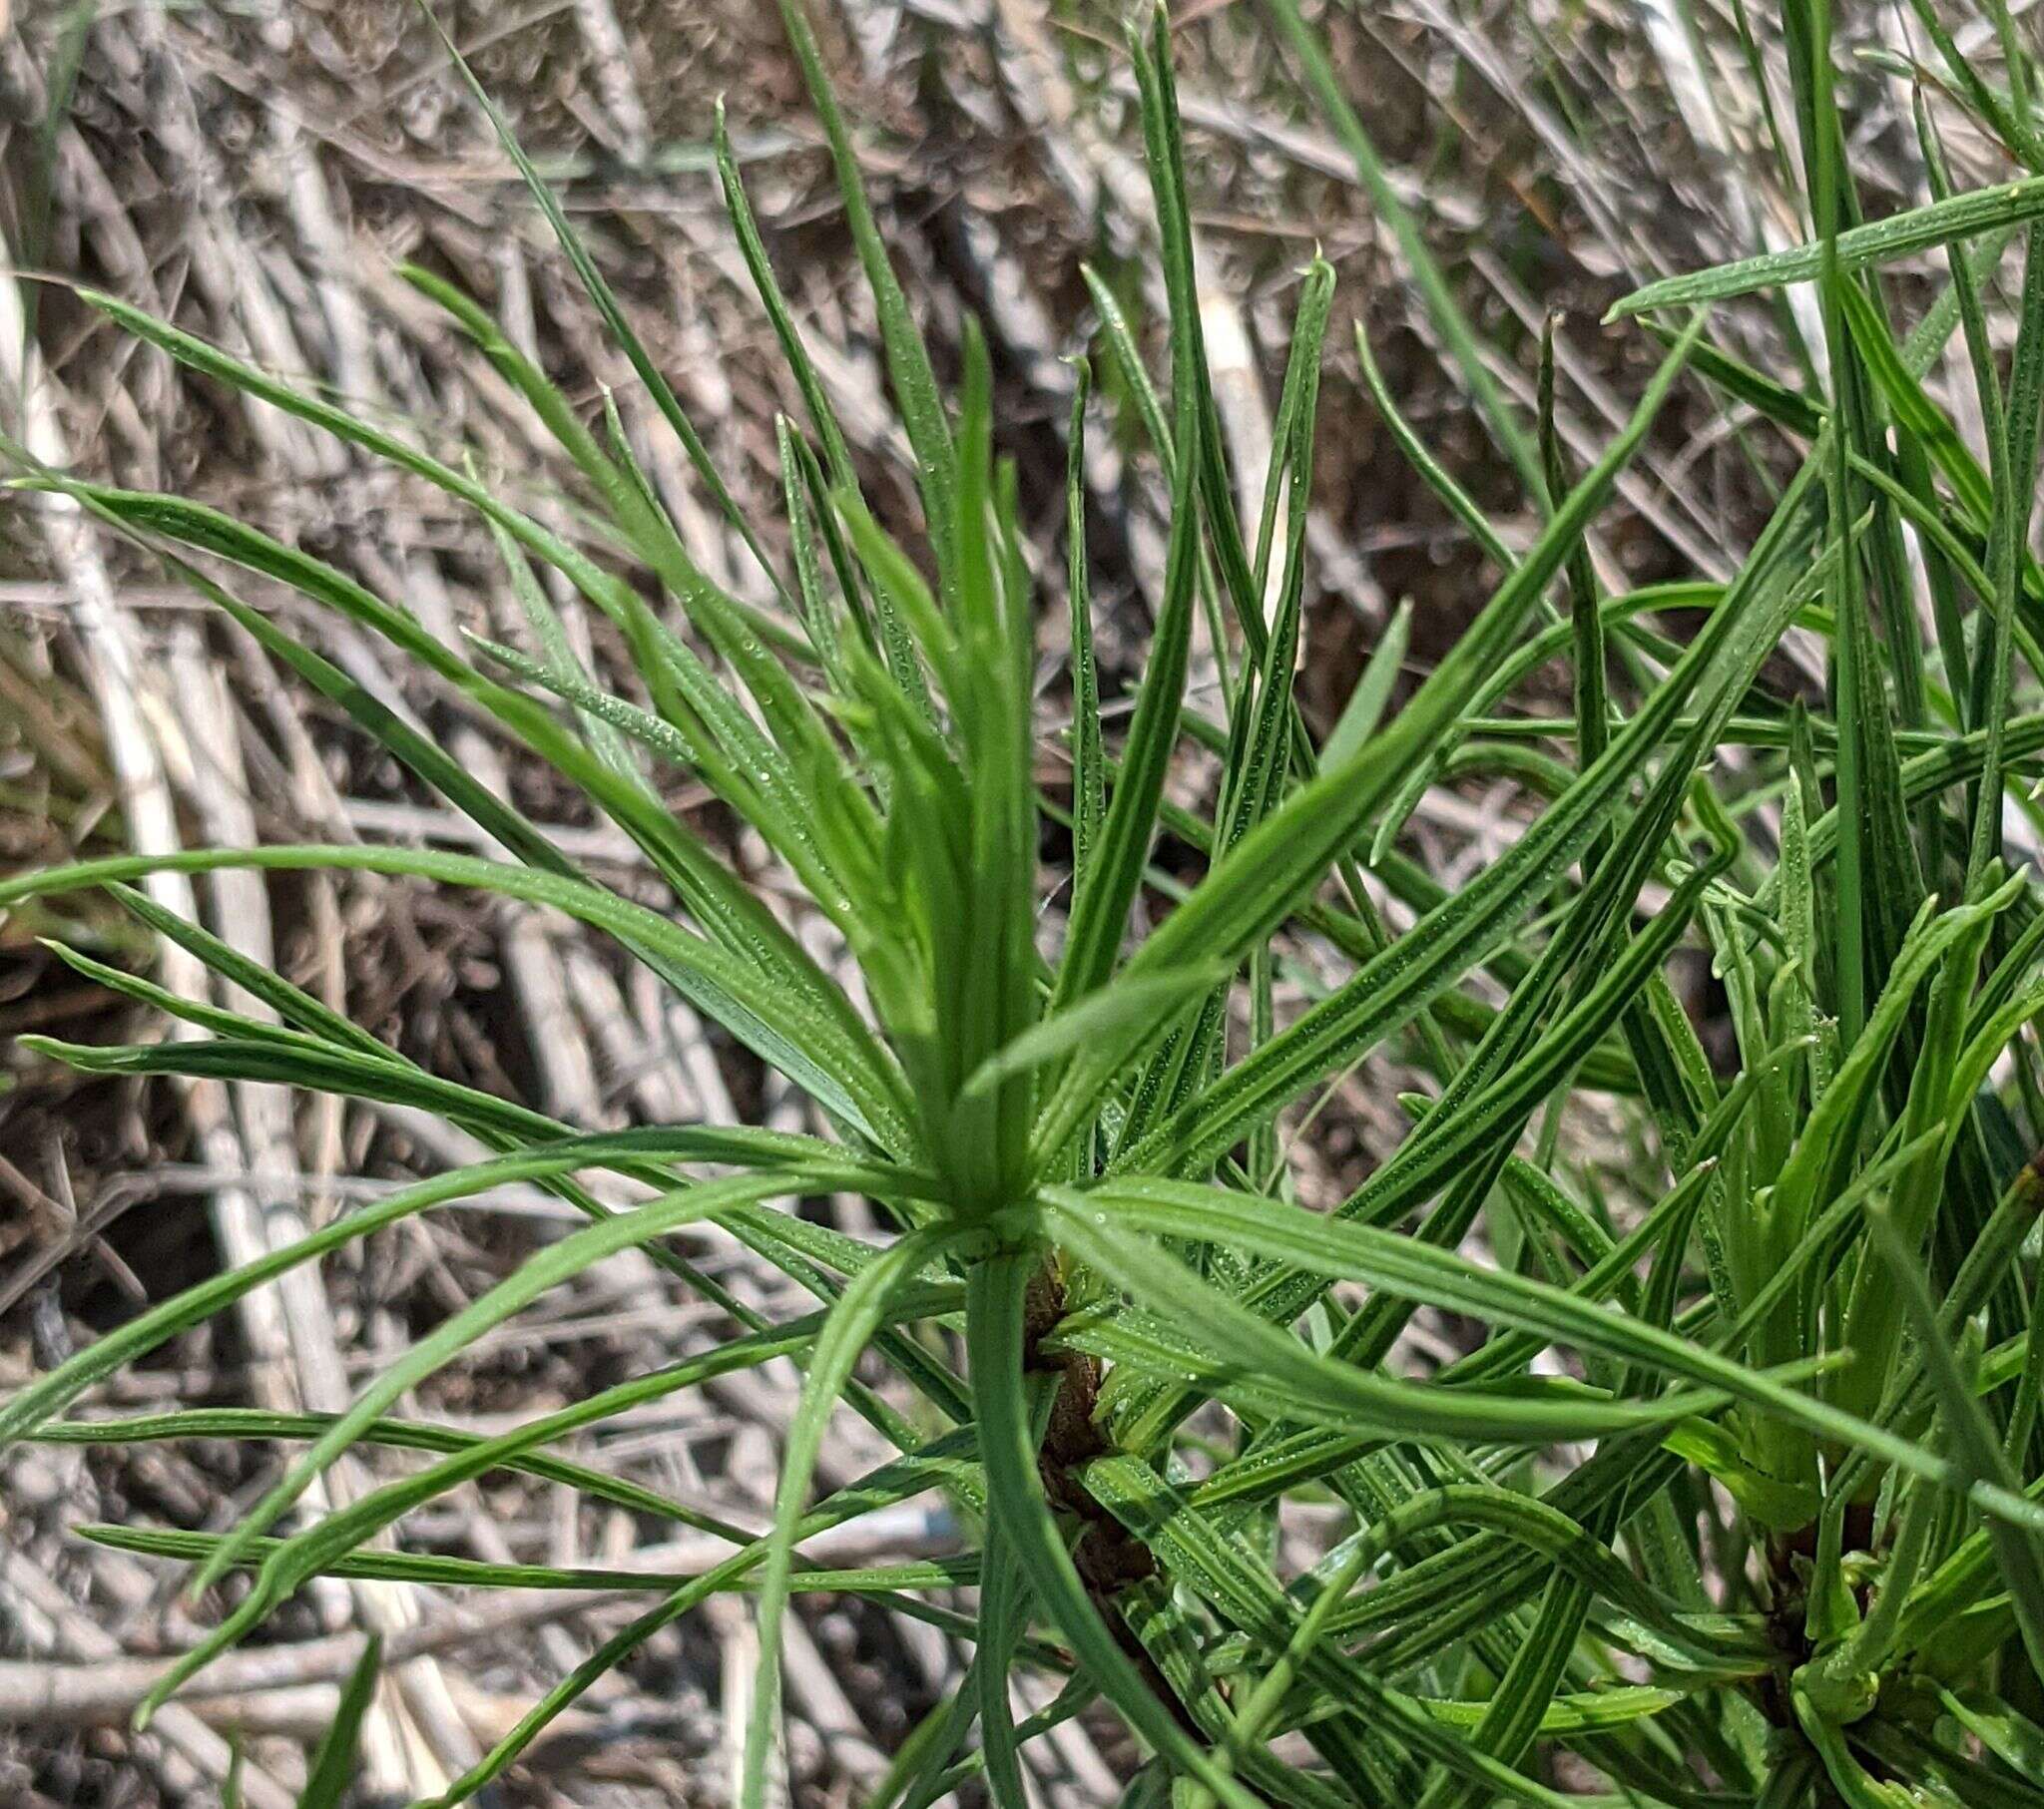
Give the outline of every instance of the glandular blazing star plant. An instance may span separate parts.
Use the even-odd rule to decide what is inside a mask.
[[[1940,34],[1944,96],[2031,176],[1953,196],[1926,121],[1927,206],[1862,224],[1836,110],[1823,5],[1787,21],[1807,243],[1635,291],[1615,311],[1661,333],[1666,357],[1604,456],[1572,475],[1545,407],[1523,442],[1538,533],[1512,550],[1422,448],[1358,349],[1393,433],[1497,563],[1497,590],[1400,702],[1394,630],[1325,737],[1294,697],[1329,266],[1303,272],[1260,519],[1244,526],[1203,347],[1179,122],[1163,18],[1129,38],[1169,309],[1169,382],[1154,386],[1120,313],[1103,306],[1102,345],[1171,475],[1169,552],[1133,711],[1102,710],[1088,592],[1085,365],[1070,420],[1069,564],[1034,570],[992,426],[987,353],[968,330],[955,389],[941,388],[878,231],[799,0],[782,0],[870,285],[923,523],[905,547],[876,520],[726,152],[719,167],[732,226],[805,412],[779,429],[782,529],[756,532],[561,212],[492,112],[594,304],[763,574],[758,605],[712,582],[643,475],[613,412],[588,421],[470,297],[411,270],[557,439],[608,539],[598,561],[472,472],[105,294],[89,299],[139,341],[433,484],[487,522],[531,618],[530,647],[442,645],[395,599],[200,504],[35,474],[173,567],[507,853],[492,860],[392,846],[278,846],[97,861],[0,883],[0,905],[96,885],[274,1013],[276,1023],[194,1005],[73,951],[80,971],[192,1022],[190,1036],[131,1048],[36,1045],[87,1071],[261,1080],[436,1112],[492,1153],[349,1210],[302,1241],[149,1309],[0,1404],[0,1438],[120,1441],[122,1422],[64,1417],[97,1383],[295,1264],[510,1181],[545,1186],[588,1218],[388,1362],[227,1535],[100,1533],[250,1586],[145,1705],[160,1705],[299,1588],[458,1486],[715,1374],[791,1355],[805,1371],[772,1524],[596,1650],[440,1800],[467,1800],[650,1634],[724,1590],[756,1591],[762,1660],[741,1796],[760,1804],[772,1759],[779,1631],[817,1532],[935,1490],[974,1534],[966,1558],[861,1579],[882,1600],[977,1584],[971,1672],[902,1749],[876,1800],[921,1805],[971,1779],[1002,1809],[1025,1803],[1019,1753],[1060,1719],[1106,1703],[1137,1736],[1131,1804],[1379,1805],[2044,1805],[2044,1317],[2035,1312],[2044,907],[2003,840],[2044,748],[2044,716],[2016,708],[2044,672],[2044,575],[2028,551],[2044,361],[2044,157],[2022,52],[1992,81]],[[434,1076],[125,883],[167,867],[374,872],[546,905],[605,935],[816,1104],[830,1136],[687,1124],[591,1134]],[[730,1317],[728,1343],[487,1437],[391,1421],[407,1392],[553,1287],[635,1248]],[[1583,538],[1679,382],[1778,425],[1800,460],[1732,577],[1609,593]],[[225,586],[239,568],[386,640],[553,768],[632,841],[672,896],[658,911],[603,886],[425,733]],[[1324,1086],[1387,1047],[1433,1077],[1403,1141],[1332,1211],[1291,1196],[1281,1131]],[[1535,777],[1544,804],[1494,863],[1446,891],[1394,846],[1426,785],[1488,764]],[[857,965],[854,997],[655,784],[683,772],[752,830]],[[1821,384],[1787,384],[1742,364],[1711,335],[1715,303],[1813,282],[1823,327]],[[1643,1130],[1638,1197],[1610,1202],[1574,1186],[1557,1131],[1577,1091],[1613,1097]],[[810,1290],[809,1316],[767,1323],[663,1240],[710,1225]],[[293,1515],[349,1447],[399,1441],[428,1460],[339,1509]],[[614,625],[634,678],[611,691],[579,662],[535,567]],[[832,1493],[810,1488],[820,1437],[834,1413],[863,1415],[899,1455]],[[1667,976],[1678,950],[1703,951],[1722,985],[1732,1053],[1711,1060]],[[1336,130],[1367,153],[1295,0],[1269,0],[1270,23]],[[1465,1355],[1418,1379],[1387,1362],[1420,1308],[1475,1328]],[[1038,626],[1052,608],[1069,622],[1068,721],[1039,711]],[[1956,339],[1977,382],[1978,453],[1924,381]],[[1340,958],[1339,978],[1283,1018],[1278,981],[1303,939]],[[1821,697],[1786,695],[1774,654],[1792,630],[1826,650]],[[1939,277],[1913,327],[1895,325],[1888,263],[1928,252]],[[1573,707],[1505,720],[1498,708],[1551,664],[1573,670]],[[1228,625],[1217,703],[1188,697],[1202,606]],[[862,1194],[892,1231],[854,1238],[784,1202]],[[1277,1528],[1302,1498],[1341,1517],[1304,1569]],[[553,1480],[648,1513],[646,1493],[555,1458]],[[1051,1705],[1018,1724],[1007,1682],[1018,1666],[1059,1679]],[[1167,794],[1191,747],[1220,773],[1198,808]],[[642,1185],[629,1210],[589,1190],[602,1171]],[[1393,935],[1378,886],[1414,920]]]

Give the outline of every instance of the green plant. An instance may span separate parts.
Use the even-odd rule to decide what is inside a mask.
[[[789,558],[753,532],[545,187],[520,163],[592,297],[775,595],[754,610],[699,569],[608,412],[595,430],[465,295],[412,270],[562,443],[616,557],[593,558],[461,469],[105,295],[90,299],[142,341],[431,482],[487,519],[529,607],[536,655],[480,642],[466,661],[343,572],[191,502],[36,476],[149,546],[517,859],[510,863],[384,847],[276,847],[97,861],[0,883],[0,905],[95,884],[274,1011],[280,1025],[196,1006],[73,951],[72,965],[203,1033],[133,1049],[35,1044],[81,1069],[262,1080],[430,1109],[497,1152],[352,1211],[292,1247],[153,1308],[0,1405],[0,1442],[237,1434],[307,1442],[278,1483],[226,1537],[96,1530],[99,1538],[255,1580],[238,1606],[156,1689],[153,1707],[319,1575],[535,1583],[556,1574],[360,1551],[407,1514],[494,1467],[521,1466],[641,1513],[675,1509],[545,1448],[626,1408],[785,1354],[806,1369],[773,1524],[595,1652],[442,1800],[467,1798],[638,1642],[722,1589],[757,1589],[763,1660],[744,1793],[758,1801],[770,1749],[778,1627],[795,1590],[857,1589],[927,1614],[915,1591],[978,1583],[973,1678],[906,1745],[881,1799],[921,1803],[976,1771],[997,1804],[1021,1803],[1020,1745],[1104,1697],[1154,1753],[1128,1800],[1301,1805],[1569,1803],[1545,1762],[1568,1751],[1622,1802],[2035,1805],[2044,1735],[2044,1318],[2033,1313],[2044,908],[2002,861],[2003,808],[2044,750],[2044,715],[2016,712],[2015,653],[2043,677],[2044,575],[2026,552],[2044,371],[2044,176],[1862,226],[1841,153],[1824,6],[1788,15],[1811,244],[1635,293],[1627,313],[1815,279],[1831,383],[1812,395],[1747,370],[1690,319],[1610,451],[1572,483],[1548,410],[1514,448],[1544,525],[1516,556],[1395,417],[1394,430],[1505,575],[1451,651],[1394,710],[1392,647],[1320,745],[1292,697],[1329,267],[1306,271],[1254,542],[1239,524],[1203,347],[1166,25],[1131,40],[1170,302],[1171,385],[1159,401],[1116,313],[1105,336],[1173,475],[1170,561],[1135,713],[1111,754],[1092,666],[1080,399],[1071,419],[1069,803],[1038,794],[1034,599],[1011,474],[994,458],[986,352],[968,332],[954,417],[890,266],[797,0],[783,0],[870,282],[924,513],[926,562],[876,522],[725,155],[724,196],[809,419],[780,433]],[[687,1125],[591,1135],[435,1077],[125,884],[155,867],[370,870],[548,904],[605,933],[819,1104],[834,1138]],[[511,1179],[548,1186],[591,1220],[419,1340],[330,1420],[188,1413],[139,1424],[61,1418],[95,1383],[293,1264]],[[642,1248],[733,1319],[730,1343],[485,1439],[386,1417],[408,1389],[550,1288],[624,1248]],[[1602,595],[1582,538],[1685,370],[1784,426],[1807,452],[1733,579]],[[674,896],[670,915],[607,891],[422,733],[182,555],[253,570],[384,637],[552,765],[633,840]],[[1394,1039],[1436,1074],[1406,1141],[1331,1214],[1286,1195],[1282,1115]],[[1426,783],[1494,764],[1550,794],[1510,852],[1452,894],[1395,858],[1396,834]],[[681,768],[752,828],[858,963],[858,1006],[648,778]],[[931,1489],[947,1491],[981,1535],[971,1559],[844,1574],[803,1563],[816,1532]],[[1623,1222],[1569,1190],[1559,1134],[1573,1093],[1616,1092],[1654,1132],[1654,1163]],[[662,1241],[711,1223],[815,1293],[813,1315],[769,1325]],[[323,1469],[355,1442],[411,1445],[433,1461],[294,1532],[277,1531]],[[631,650],[637,695],[599,689],[532,577],[532,560],[563,576]],[[2003,94],[1947,45],[1949,84],[2021,166],[2043,169],[2014,37]],[[1685,941],[1707,948],[1726,994],[1737,1060],[1714,1068],[1663,970]],[[901,1455],[850,1487],[808,1500],[820,1434],[840,1407],[868,1418]],[[1385,1365],[1422,1304],[1485,1328],[1477,1349],[1422,1382]],[[1277,1569],[1278,1507],[1306,1493],[1338,1502],[1353,1528],[1302,1575]],[[1219,720],[1184,695],[1203,590],[1242,641]],[[1990,438],[1983,471],[1922,378],[1962,328]],[[1943,244],[1951,280],[1906,338],[1889,326],[1882,263]],[[1344,954],[1349,977],[1279,1026],[1275,982],[1300,935]],[[1767,663],[1791,627],[1826,639],[1827,706],[1781,699]],[[2006,382],[1988,334],[1987,280],[2017,227],[2028,259]],[[1131,930],[1160,833],[1207,864],[1144,935]],[[858,1240],[769,1203],[844,1190],[866,1195],[897,1234]],[[1573,712],[1500,720],[1497,703],[1549,661],[1573,663]],[[1039,948],[1047,817],[1071,832],[1062,933]],[[1220,757],[1211,811],[1167,802],[1166,779],[1187,742]],[[1017,1726],[1005,1678],[1020,1663],[1067,1676],[1052,1706]],[[1290,0],[1270,4],[1323,100],[1332,78]],[[648,1203],[611,1213],[577,1179],[606,1169],[648,1186]],[[1390,936],[1363,881],[1372,868],[1418,916]],[[1493,1267],[1461,1252],[1486,1210],[1513,1260]],[[1904,528],[1934,605],[1925,647]]]

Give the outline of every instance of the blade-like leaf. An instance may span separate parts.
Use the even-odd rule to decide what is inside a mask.
[[[379,1677],[382,1649],[380,1636],[372,1634],[341,1692],[336,1712],[313,1756],[310,1772],[297,1800],[297,1809],[339,1809],[354,1776],[357,1743],[361,1725],[373,1700]]]
[[[2044,177],[2033,178],[1968,193],[1838,232],[1835,242],[1836,265],[1843,273],[1893,260],[1924,249],[2006,228],[2044,215]],[[1606,318],[1619,318],[1657,307],[1685,306],[1746,294],[1762,288],[1816,279],[1826,254],[1822,242],[1812,242],[1645,285],[1615,303]]]

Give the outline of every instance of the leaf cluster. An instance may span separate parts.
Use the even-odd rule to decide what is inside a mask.
[[[1069,428],[1068,565],[1033,568],[976,334],[947,397],[887,251],[800,0],[781,0],[868,282],[923,517],[911,546],[877,518],[719,130],[722,197],[803,413],[777,423],[783,534],[759,530],[489,98],[477,90],[588,295],[758,571],[738,596],[694,556],[608,402],[592,422],[458,289],[409,270],[554,435],[598,527],[586,544],[539,522],[479,475],[106,294],[88,298],[142,343],[404,471],[484,518],[527,615],[527,646],[441,644],[400,600],[199,503],[35,474],[149,548],[498,846],[503,860],[385,846],[284,846],[104,859],[0,882],[0,905],[97,886],[275,1017],[199,1006],[69,948],[80,973],[188,1022],[190,1035],[135,1047],[35,1045],[85,1071],[266,1082],[431,1111],[490,1150],[152,1308],[0,1404],[0,1442],[259,1438],[295,1452],[265,1496],[225,1535],[91,1528],[90,1537],[251,1582],[228,1617],[164,1676],[145,1715],[315,1577],[644,1591],[651,1599],[439,1801],[469,1800],[603,1673],[717,1592],[756,1596],[762,1663],[741,1788],[751,1809],[769,1775],[780,1626],[799,1591],[857,1591],[972,1640],[971,1674],[906,1743],[875,1801],[922,1805],[973,1775],[1008,1809],[1028,1741],[1103,1698],[1151,1754],[1130,1803],[1560,1805],[1556,1754],[1638,1804],[2044,1805],[2044,1320],[2035,1312],[2044,908],[2003,847],[2042,754],[2044,575],[2028,552],[2044,374],[2044,168],[2019,44],[1995,86],[1938,30],[1946,87],[2028,175],[1869,224],[1851,185],[1823,0],[1785,21],[1807,243],[1636,291],[1614,313],[1667,319],[1665,360],[1602,457],[1572,472],[1544,405],[1517,419],[1292,0],[1267,0],[1269,21],[1379,199],[1540,526],[1515,547],[1427,453],[1360,346],[1365,377],[1398,442],[1496,564],[1497,586],[1424,679],[1400,694],[1406,618],[1394,618],[1332,730],[1317,735],[1296,698],[1318,395],[1335,275],[1319,258],[1303,272],[1268,471],[1231,469],[1203,339],[1180,121],[1163,16],[1129,36],[1168,306],[1169,375],[1156,383],[1103,283],[1099,347],[1135,396],[1171,489],[1168,559],[1134,711],[1113,733],[1092,650],[1084,365]],[[130,884],[152,870],[372,872],[545,905],[601,933],[812,1100],[827,1135],[685,1124],[594,1135],[432,1075]],[[587,1220],[392,1359],[338,1416],[69,1417],[96,1384],[289,1268],[511,1181],[547,1187]],[[730,1320],[726,1342],[486,1438],[395,1415],[413,1389],[545,1293],[623,1249],[641,1249]],[[1584,539],[1680,382],[1779,429],[1796,468],[1730,579],[1606,593]],[[558,1453],[573,1434],[714,1377],[790,1356],[805,1372],[770,1527],[737,1528]],[[284,585],[427,673],[629,837],[671,901],[653,910],[587,872],[431,737],[230,587],[237,572]],[[729,1541],[729,1557],[690,1577],[472,1564],[376,1543],[449,1490],[506,1469]],[[1381,1051],[1432,1075],[1405,1141],[1329,1212],[1294,1197],[1284,1141],[1317,1095]],[[1400,831],[1428,786],[1506,771],[1542,801],[1504,855],[1450,892],[1399,854]],[[1822,390],[1778,384],[1715,344],[1706,304],[1811,281],[1823,324]],[[977,1541],[957,1559],[844,1572],[803,1557],[817,1533],[933,1490],[948,1494]],[[725,845],[661,801],[682,773],[750,828],[857,970],[849,988],[736,870]],[[1567,1159],[1571,1101],[1614,1094],[1652,1142],[1636,1199],[1606,1200]],[[813,1312],[769,1324],[670,1244],[691,1225],[726,1232],[814,1296]],[[420,1465],[341,1508],[297,1517],[324,1469],[357,1444],[416,1451]],[[1704,951],[1724,993],[1735,1055],[1714,1063],[1667,977],[1681,948]],[[834,1412],[863,1415],[898,1455],[812,1500],[818,1446]],[[581,663],[541,573],[615,628],[630,677],[608,684]],[[1297,1499],[1335,1503],[1343,1532],[1309,1570],[1280,1569],[1279,1514]],[[1421,1309],[1478,1328],[1466,1356],[1418,1379],[1393,1356]],[[1983,460],[1925,381],[1957,333],[1977,384]],[[1947,279],[1912,331],[1891,324],[1887,265],[1937,249]],[[843,1191],[871,1199],[889,1231],[856,1238],[788,1211],[788,1199]],[[1039,700],[1046,594],[1059,593],[1070,726],[1055,733]],[[1791,630],[1821,638],[1825,694],[1783,695],[1770,659]],[[1218,711],[1187,693],[1202,619],[1224,625]],[[1337,956],[1342,977],[1279,1021],[1305,945]],[[1502,713],[1553,663],[1572,672],[1569,712]],[[1061,1679],[1050,1706],[1018,1724],[1007,1681],[1018,1665]],[[1168,786],[1195,747],[1220,776],[1197,808]],[[352,1720],[320,1756],[308,1802],[332,1802]],[[2021,292],[2004,319],[1995,281],[2015,241]],[[635,1182],[640,1205],[602,1204],[601,1174]],[[976,1585],[976,1620],[927,1598]],[[1102,1570],[1102,1528],[1135,1565]]]

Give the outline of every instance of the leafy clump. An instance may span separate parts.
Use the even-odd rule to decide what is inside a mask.
[[[96,862],[0,883],[0,904],[95,884],[274,1011],[279,1025],[190,1005],[73,952],[82,971],[192,1020],[198,1035],[137,1048],[38,1046],[85,1069],[269,1081],[433,1110],[496,1153],[348,1212],[298,1244],[157,1306],[0,1405],[0,1438],[117,1439],[143,1429],[60,1417],[97,1382],[295,1263],[511,1180],[547,1186],[590,1219],[412,1345],[331,1419],[171,1417],[148,1434],[297,1434],[307,1448],[229,1535],[97,1534],[254,1583],[152,1695],[158,1704],[296,1589],[462,1482],[515,1465],[644,1514],[678,1509],[545,1450],[573,1431],[733,1369],[793,1355],[806,1371],[771,1531],[674,1589],[554,1690],[443,1801],[469,1798],[602,1672],[718,1590],[757,1588],[763,1659],[743,1778],[757,1804],[769,1769],[778,1630],[794,1590],[980,1588],[971,1680],[915,1733],[882,1796],[922,1804],[977,1771],[997,1804],[1021,1804],[1020,1746],[1104,1697],[1151,1753],[1132,1802],[1557,1804],[1562,1777],[1636,1803],[2044,1804],[2043,1317],[2035,1315],[2041,900],[2003,861],[2004,810],[2044,748],[2044,716],[2017,712],[2017,649],[2037,678],[2044,577],[2027,551],[2044,370],[2044,176],[1857,225],[1821,7],[1788,22],[1811,242],[1633,294],[1622,314],[1815,281],[1828,386],[1789,389],[1738,363],[1691,317],[1606,455],[1572,480],[1545,406],[1522,463],[1544,525],[1513,553],[1392,414],[1391,427],[1503,570],[1497,592],[1395,710],[1393,636],[1324,741],[1293,698],[1329,267],[1304,273],[1261,520],[1244,533],[1207,371],[1165,22],[1131,41],[1170,306],[1171,382],[1149,417],[1174,485],[1167,569],[1135,709],[1111,746],[1091,657],[1081,392],[1070,423],[1070,788],[1043,793],[1035,645],[1042,598],[992,431],[987,355],[968,333],[956,403],[942,393],[876,228],[798,0],[783,0],[872,288],[927,535],[908,551],[873,516],[726,154],[719,167],[733,226],[808,416],[780,430],[787,559],[768,553],[543,186],[532,188],[624,351],[760,565],[769,604],[747,605],[699,568],[609,413],[593,428],[465,295],[412,271],[555,434],[627,565],[599,562],[457,467],[105,295],[91,299],[140,340],[432,483],[487,519],[529,609],[532,652],[477,642],[464,659],[343,572],[191,502],[39,477],[150,546],[516,859],[502,862],[389,847],[277,847]],[[370,870],[547,904],[603,932],[817,1103],[835,1136],[685,1125],[589,1135],[431,1075],[123,883],[156,867]],[[410,1389],[546,1291],[625,1248],[642,1248],[732,1319],[729,1343],[487,1438],[387,1418]],[[1797,438],[1803,462],[1731,579],[1605,595],[1582,538],[1675,385],[1692,373]],[[210,576],[225,563],[273,579],[389,641],[548,762],[636,844],[673,897],[658,911],[605,889],[439,746]],[[1331,1213],[1290,1198],[1278,1127],[1313,1091],[1388,1044],[1435,1074],[1406,1141]],[[1395,858],[1398,830],[1429,783],[1490,762],[1536,773],[1549,802],[1500,859],[1451,893]],[[935,1489],[979,1532],[972,1557],[847,1576],[805,1565],[805,1538]],[[856,1000],[655,786],[684,771],[752,829],[857,964]],[[1624,1212],[1570,1191],[1556,1139],[1573,1093],[1618,1094],[1653,1136],[1650,1170]],[[662,1240],[711,1224],[812,1291],[812,1315],[767,1324]],[[2018,47],[2002,93],[1942,38],[1951,90],[2021,166],[2044,170]],[[637,672],[629,696],[598,687],[532,575],[536,560],[612,623]],[[356,1442],[424,1449],[419,1469],[285,1534],[286,1515]],[[812,1503],[817,1444],[834,1411],[862,1414],[900,1455]],[[1707,949],[1737,1049],[1714,1064],[1664,974],[1678,947]],[[1470,1353],[1421,1381],[1385,1365],[1421,1305],[1481,1328]],[[1922,380],[1961,329],[1989,438],[1983,469]],[[1195,622],[1205,600],[1241,641],[1218,718],[1187,702]],[[1340,1505],[1345,1533],[1303,1573],[1278,1568],[1280,1509],[1305,1495]],[[1884,265],[1943,245],[1950,279],[1909,334],[1891,328]],[[1276,975],[1302,936],[1345,956],[1346,977],[1280,1025]],[[1987,286],[2017,229],[2027,261],[2009,374],[1997,368]],[[1791,629],[1825,638],[1823,707],[1780,692],[1770,659]],[[844,1191],[875,1202],[894,1234],[854,1239],[774,1203]],[[1500,722],[1496,706],[1551,661],[1573,663],[1573,712]],[[1154,924],[1137,909],[1161,835],[1205,863]],[[1006,1681],[1017,1664],[1066,1676],[1050,1707],[1018,1726]],[[1188,744],[1219,757],[1209,811],[1166,798]],[[1323,101],[1332,76],[1290,0],[1270,9]],[[613,1213],[578,1178],[601,1169],[643,1184],[646,1203]],[[1372,904],[1372,874],[1404,894],[1418,921],[1392,937]],[[1107,347],[1134,393],[1156,400],[1117,312]],[[1069,872],[1044,871],[1049,817],[1069,826]],[[1485,1212],[1505,1265],[1462,1253]]]

